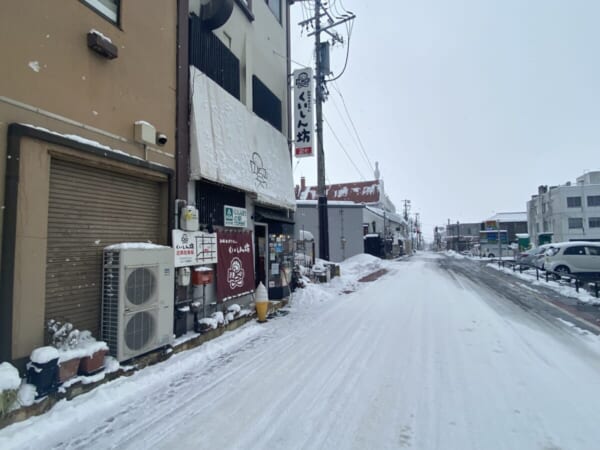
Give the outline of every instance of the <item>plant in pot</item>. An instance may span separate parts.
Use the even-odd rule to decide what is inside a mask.
[[[59,383],[61,384],[78,374],[81,357],[81,355],[77,348],[79,344],[80,336],[79,330],[74,328],[70,322],[66,322],[62,323],[51,318],[47,323],[47,330],[51,344],[58,350],[59,358]]]
[[[8,412],[17,399],[18,390],[21,384],[21,381],[18,370],[8,362],[2,362],[0,365],[0,419],[4,417]]]

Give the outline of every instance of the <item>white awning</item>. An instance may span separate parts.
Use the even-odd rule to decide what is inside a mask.
[[[190,79],[192,95],[192,112],[190,134],[191,145],[190,168],[192,180],[206,179],[256,194],[257,202],[295,210],[295,201],[291,161],[286,137],[268,123],[249,111],[246,106],[228,93],[195,67],[191,67]]]

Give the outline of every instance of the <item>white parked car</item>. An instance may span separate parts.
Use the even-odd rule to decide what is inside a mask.
[[[591,273],[596,272],[600,273],[600,242],[572,241],[574,242],[567,242],[554,244],[546,251],[545,256],[544,269],[561,273]]]

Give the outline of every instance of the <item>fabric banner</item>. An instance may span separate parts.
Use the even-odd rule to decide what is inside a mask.
[[[254,260],[252,240],[252,233],[249,231],[217,231],[218,252],[217,275],[217,293],[218,301],[221,302],[231,298],[250,293],[254,291]]]
[[[287,209],[295,209],[295,198],[291,157],[286,136],[260,117],[248,110],[247,106],[231,95],[200,71],[192,66],[190,70],[192,99],[192,105],[190,129],[190,176],[192,180],[204,179],[252,193],[256,194],[257,202]]]

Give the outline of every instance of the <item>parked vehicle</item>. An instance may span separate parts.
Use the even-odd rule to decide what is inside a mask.
[[[508,243],[508,234],[506,230],[489,230],[483,231],[480,231],[480,256],[492,258],[497,256],[501,256],[505,257],[514,255],[513,254],[512,250]],[[499,234],[500,236],[501,245],[498,244]]]
[[[515,259],[516,262],[523,265],[527,265],[542,268],[541,266],[543,262],[544,254],[551,245],[549,244],[545,244],[540,246],[518,254]]]
[[[596,272],[600,273],[600,243],[596,242],[575,241],[555,244],[552,244],[545,254],[544,263],[544,268],[547,270],[565,274],[572,273],[592,273]]]

